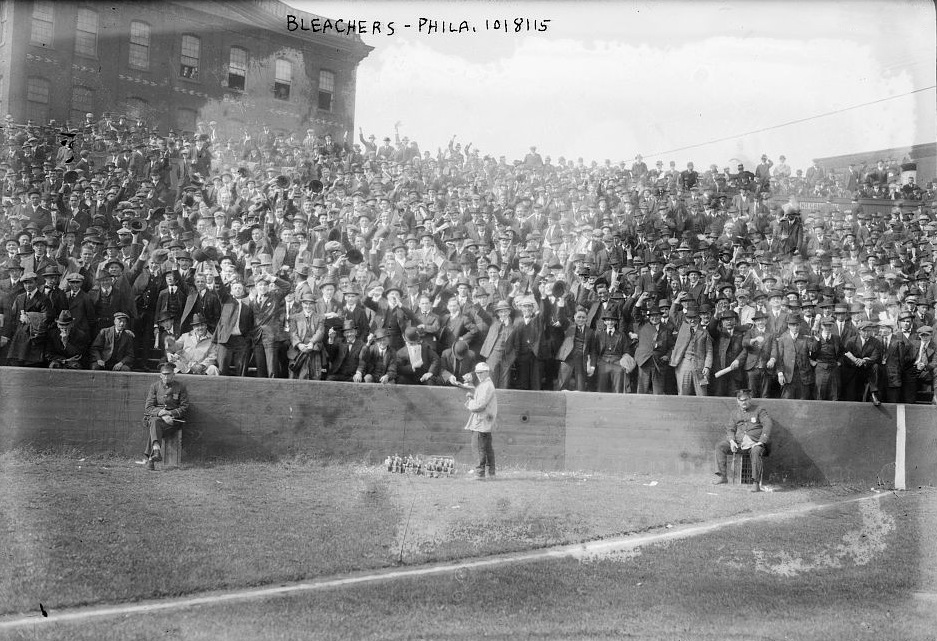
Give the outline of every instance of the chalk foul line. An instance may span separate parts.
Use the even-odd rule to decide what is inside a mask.
[[[723,528],[782,518],[794,517],[833,507],[892,496],[889,491],[826,503],[800,505],[785,510],[754,515],[728,517],[701,524],[678,526],[660,531],[629,535],[576,544],[569,544],[522,552],[500,554],[403,568],[388,568],[265,587],[225,591],[212,591],[198,595],[101,606],[86,606],[49,611],[47,617],[39,613],[0,616],[0,630],[4,630],[55,623],[78,622],[93,619],[162,612],[214,605],[267,599],[315,591],[391,580],[447,574],[464,569],[471,570],[510,564],[565,558],[588,558],[598,555],[629,551],[642,546],[703,535]]]

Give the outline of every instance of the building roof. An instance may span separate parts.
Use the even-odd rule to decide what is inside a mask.
[[[287,16],[292,15],[308,24],[314,19],[324,21],[326,17],[296,9],[279,0],[252,0],[248,2],[231,2],[223,0],[174,0],[175,4],[239,22],[257,28],[272,30],[288,38],[296,38],[302,40],[327,44],[347,53],[355,54],[358,63],[369,54],[373,47],[364,43],[359,34],[340,34],[333,32],[315,32],[299,30],[287,31]]]

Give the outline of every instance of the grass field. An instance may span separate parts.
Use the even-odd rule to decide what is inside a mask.
[[[393,475],[373,467],[305,461],[191,467],[153,474],[122,460],[20,454],[0,456],[0,548],[5,557],[0,572],[0,614],[35,612],[40,602],[50,611],[83,604],[108,603],[323,577],[353,571],[469,557],[575,542],[741,514],[755,514],[854,496],[861,488],[792,488],[757,496],[740,487],[710,487],[707,478],[686,480],[508,471],[496,483]],[[937,639],[937,603],[925,595],[937,593],[937,552],[932,541],[937,527],[937,492],[925,490],[824,509],[807,515],[739,527],[617,555],[516,564],[418,579],[404,579],[246,603],[18,629],[0,632],[16,639],[239,639],[476,638],[481,637],[711,639]]]

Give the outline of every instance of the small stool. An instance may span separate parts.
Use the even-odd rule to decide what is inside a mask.
[[[176,429],[173,433],[163,438],[161,444],[163,463],[163,467],[177,467],[181,466],[182,458],[182,429]]]
[[[739,450],[733,454],[732,461],[732,470],[730,476],[731,482],[737,484],[751,484],[752,480],[751,459],[747,451]]]

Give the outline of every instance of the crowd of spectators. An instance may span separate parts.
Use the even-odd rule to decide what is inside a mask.
[[[168,359],[184,374],[278,377],[385,384],[453,385],[468,379],[477,362],[486,361],[497,388],[730,396],[747,387],[757,396],[911,402],[931,386],[937,359],[933,335],[936,286],[932,260],[937,242],[933,182],[921,189],[892,161],[835,174],[815,165],[804,172],[763,156],[755,169],[648,166],[643,160],[596,163],[542,157],[533,146],[524,158],[509,162],[451,140],[434,154],[403,136],[334,140],[330,134],[274,132],[265,126],[236,140],[217,135],[216,123],[199,123],[196,132],[151,132],[142,121],[89,114],[78,128],[4,122],[0,163],[0,363],[14,366],[142,371]],[[851,197],[851,204],[801,212],[801,196]],[[890,214],[864,211],[859,198],[893,199]]]

